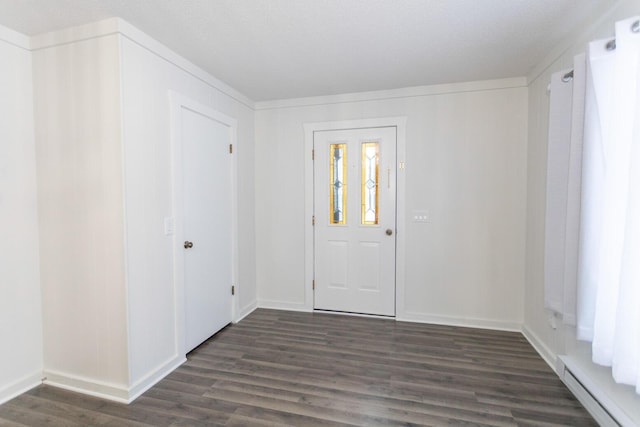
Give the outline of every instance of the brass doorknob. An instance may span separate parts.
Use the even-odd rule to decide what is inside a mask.
[[[387,229],[386,231],[386,235],[391,236],[393,233],[392,229]]]
[[[189,241],[185,241],[184,244],[184,248],[186,249],[191,248],[193,247],[193,243]]]

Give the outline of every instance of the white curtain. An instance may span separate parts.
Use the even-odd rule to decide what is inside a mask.
[[[550,102],[547,165],[547,197],[545,221],[545,308],[562,317],[564,323],[576,326],[577,296],[578,253],[579,240],[582,169],[584,113],[586,72],[585,63],[585,54],[574,57],[574,68],[570,70],[563,70],[552,75],[550,86]]]
[[[571,153],[572,103],[573,83],[570,70],[563,70],[552,75],[550,86],[550,101],[547,161],[547,172],[546,195],[547,199],[545,221],[545,308],[564,316],[565,293],[562,284],[565,280],[566,260],[565,244],[567,227],[568,223],[567,218],[568,189]]]
[[[574,75],[572,80],[573,90],[571,126],[569,170],[568,181],[566,221],[565,254],[565,263],[563,313],[564,323],[575,326],[577,322],[577,281],[579,257],[579,249],[581,202],[582,168],[585,103],[586,77],[586,58],[585,53],[574,57]]]
[[[559,281],[558,267],[545,256],[545,299],[549,308],[575,320],[578,339],[592,341],[593,362],[612,367],[613,377],[618,382],[634,386],[640,395],[640,63],[640,17],[617,22],[614,39],[600,40],[588,44],[586,62],[578,56],[574,64],[571,100],[571,121],[569,137],[554,128],[550,117],[550,147],[549,160],[548,180],[560,164],[567,164],[566,177],[566,197],[559,201],[552,190],[547,197],[547,223],[559,230],[553,223],[562,221],[553,215],[563,215],[562,238],[546,235],[545,251],[560,252],[560,244],[564,248],[562,264],[563,280]],[[553,150],[553,143],[559,137],[570,146],[568,160],[565,150]],[[573,294],[577,299],[574,313],[571,304],[566,303]],[[563,299],[563,304],[552,303],[560,294]],[[552,80],[552,104],[554,99],[554,85]],[[553,103],[550,114],[554,114]]]

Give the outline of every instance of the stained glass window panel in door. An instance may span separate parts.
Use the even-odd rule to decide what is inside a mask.
[[[378,224],[378,191],[379,173],[378,168],[379,146],[379,142],[362,142],[362,153],[361,166],[362,170],[361,193],[361,223],[364,225],[374,225]]]
[[[330,144],[330,186],[329,190],[330,196],[330,224],[346,224],[346,144],[341,143],[337,144]]]

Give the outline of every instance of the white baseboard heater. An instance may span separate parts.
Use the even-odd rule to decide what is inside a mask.
[[[636,426],[612,401],[603,394],[597,392],[598,388],[583,373],[581,369],[569,359],[564,356],[559,356],[557,365],[557,372],[560,378],[587,410],[602,427],[627,427]]]

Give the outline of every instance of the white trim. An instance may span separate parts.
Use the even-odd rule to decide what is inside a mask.
[[[5,42],[21,49],[30,50],[30,38],[23,34],[10,29],[1,25],[0,26],[0,41]]]
[[[314,132],[330,130],[374,128],[375,127],[396,127],[396,133],[396,265],[395,269],[396,289],[396,317],[404,311],[405,279],[404,271],[405,255],[405,198],[405,170],[398,167],[401,162],[405,162],[407,116],[398,116],[396,117],[372,118],[353,120],[330,121],[304,124],[305,144],[304,148],[305,204],[305,241],[304,245],[305,257],[305,279],[304,286],[305,294],[304,311],[312,311],[314,306],[313,297],[312,281],[314,277],[314,228],[311,222],[311,218],[314,213],[314,183],[312,154],[314,139]]]
[[[124,297],[126,321],[127,365],[127,370],[130,380],[133,376],[133,364],[129,362],[132,360],[131,349],[133,348],[132,341],[132,332],[130,326],[131,313],[130,296],[130,282],[129,255],[129,229],[127,195],[127,161],[125,145],[124,92],[125,94],[123,82],[124,80],[122,63],[123,59],[122,41],[119,37],[117,41],[118,47],[118,58],[119,62],[118,71],[118,79],[119,97],[118,101],[120,136],[120,153],[121,161],[120,165],[121,175],[122,201],[122,224],[123,276],[125,292]]]
[[[17,45],[32,50],[38,50],[100,37],[119,34],[137,44],[234,100],[253,110],[259,110],[368,101],[382,100],[481,91],[506,89],[527,86],[527,77],[520,77],[412,87],[396,89],[311,97],[255,102],[245,95],[190,62],[161,43],[157,41],[121,18],[110,18],[99,21],[30,37],[7,30],[6,34],[11,34],[11,40],[18,40]],[[0,31],[0,40],[4,32]]]
[[[186,358],[182,357],[173,360],[152,373],[132,387],[128,389],[124,387],[114,385],[77,376],[69,375],[58,372],[48,371],[44,371],[45,378],[41,382],[39,374],[37,383],[29,388],[33,388],[41,383],[55,387],[88,395],[120,403],[130,404],[143,393],[152,387],[187,360]]]
[[[131,386],[129,390],[128,399],[128,403],[130,403],[165,377],[185,362],[187,361],[186,357],[176,357],[165,364]]]
[[[184,217],[182,192],[178,190],[183,187],[182,163],[182,151],[179,147],[182,131],[180,113],[184,97],[174,92],[169,92],[170,114],[171,165],[172,199],[172,216],[174,223],[174,234],[172,244],[174,302],[175,326],[174,345],[177,353],[186,354],[185,347],[185,327],[186,323],[184,309],[185,304],[184,289],[184,254],[179,248],[179,237],[184,236],[183,223],[178,219]]]
[[[109,18],[99,21],[67,28],[61,30],[44,33],[33,36],[30,39],[31,50],[35,51],[38,50],[82,41],[115,34],[119,32],[119,22],[123,20],[116,18]]]
[[[400,117],[395,119],[396,129],[396,262],[395,266],[396,282],[395,309],[396,317],[405,315],[405,280],[406,270],[405,266],[406,254],[406,226],[405,222],[406,200],[405,196],[407,159],[406,156],[406,137],[407,117]],[[401,164],[405,165],[402,169],[398,166]]]
[[[526,339],[543,359],[551,368],[554,372],[559,373],[559,369],[557,355],[532,331],[525,325],[522,325],[521,332]]]
[[[464,318],[423,314],[424,313],[406,312],[402,315],[397,316],[396,320],[408,322],[463,327],[502,331],[515,332],[521,332],[521,324],[516,322],[501,321],[486,319],[470,318],[464,317]]]
[[[0,390],[0,405],[16,397],[41,384],[42,382],[42,371],[38,370],[37,372],[30,374],[11,383],[3,386]]]
[[[178,354],[186,354],[185,344],[184,285],[184,252],[180,244],[184,239],[183,220],[184,216],[183,207],[183,183],[181,137],[181,109],[185,108],[199,113],[229,127],[231,143],[233,147],[231,170],[231,192],[232,196],[231,209],[232,222],[231,227],[232,275],[231,280],[236,289],[236,295],[231,297],[231,321],[237,318],[239,310],[238,305],[239,286],[238,279],[239,275],[238,264],[238,175],[237,154],[238,150],[237,129],[237,120],[176,92],[169,91],[172,158],[172,194],[173,216],[175,223],[175,230],[173,238],[174,282],[176,322],[176,346]]]
[[[312,218],[314,214],[314,188],[313,145],[315,126],[310,124],[303,124],[305,137],[304,144],[304,180],[305,184],[304,197],[305,206],[304,213],[305,213],[304,222],[305,226],[304,231],[304,281],[303,285],[304,289],[304,311],[312,311],[314,303],[313,295],[314,265],[314,228],[312,222]]]
[[[68,374],[57,371],[45,370],[44,375],[43,383],[48,385],[97,397],[122,403],[130,403],[129,398],[129,391],[126,386],[98,381],[84,377]]]
[[[216,111],[217,120],[222,120],[226,125],[230,127],[232,152],[231,154],[231,199],[231,230],[232,270],[231,285],[234,286],[235,291],[232,297],[232,303],[231,320],[237,319],[239,314],[240,295],[239,270],[239,187],[239,182],[238,153],[239,147],[237,133],[238,135],[238,122],[239,121]]]
[[[237,316],[234,318],[233,323],[238,323],[258,308],[258,304],[256,300],[254,300],[254,301],[238,311]]]
[[[37,50],[115,34],[119,34],[144,48],[218,91],[251,109],[254,109],[254,102],[246,96],[213,76],[184,58],[161,43],[155,40],[137,28],[120,18],[109,18],[97,22],[73,27],[53,32],[41,34],[31,37],[30,44],[32,50]]]
[[[254,103],[254,110],[264,110],[284,108],[293,108],[309,106],[336,104],[342,103],[383,100],[427,96],[456,93],[496,90],[523,87],[527,86],[526,77],[510,78],[457,83],[410,87],[397,89],[363,92],[350,93],[334,95],[287,99],[258,102]]]
[[[287,302],[283,301],[258,299],[257,306],[259,308],[269,309],[290,311],[305,312],[311,312],[313,311],[312,307],[308,307],[306,303]]]

